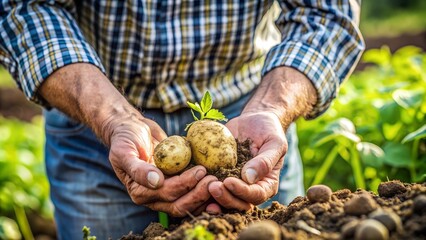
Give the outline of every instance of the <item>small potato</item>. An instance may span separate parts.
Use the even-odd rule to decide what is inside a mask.
[[[199,165],[203,165],[208,171],[215,171],[222,167],[225,168],[234,168],[237,162],[237,144],[235,138],[227,128],[223,124],[210,120],[201,120],[193,123],[190,127],[187,134],[187,138],[190,143],[194,162]]]
[[[270,220],[264,220],[259,222],[255,222],[251,224],[239,234],[238,239],[241,240],[280,240],[281,238],[281,229],[279,225],[275,222]]]
[[[171,136],[165,139],[158,144],[154,150],[154,160],[156,165],[164,174],[169,175],[173,175],[178,173],[182,171],[189,163],[191,159],[191,150],[189,142],[183,137],[174,135],[176,136]]]
[[[307,191],[307,196],[310,201],[315,203],[316,202],[326,202],[330,201],[332,195],[332,191],[328,186],[324,185],[313,185],[315,186],[311,186]]]

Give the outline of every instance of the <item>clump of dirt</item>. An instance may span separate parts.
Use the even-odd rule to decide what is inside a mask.
[[[379,191],[379,195],[360,189],[354,192],[347,189],[339,190],[332,193],[330,199],[324,202],[313,201],[301,196],[297,197],[287,206],[274,202],[270,207],[263,209],[255,208],[247,212],[232,212],[215,215],[203,214],[195,217],[191,216],[182,220],[181,224],[172,226],[168,229],[164,229],[159,223],[153,223],[140,235],[130,234],[121,238],[122,240],[137,239],[185,239],[186,231],[200,225],[213,234],[216,239],[247,239],[240,233],[252,227],[251,223],[267,220],[277,223],[281,231],[281,239],[362,239],[373,234],[379,239],[426,239],[426,213],[424,209],[426,197],[426,183],[418,184],[409,184],[395,181],[381,183],[378,189],[386,189],[386,191]],[[354,207],[360,204],[367,204],[368,208],[364,211],[354,211]],[[259,224],[255,225],[259,229]]]

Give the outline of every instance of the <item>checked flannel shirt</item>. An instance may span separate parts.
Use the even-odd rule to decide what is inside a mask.
[[[359,3],[354,0],[296,0],[280,1],[240,0],[94,0],[34,0],[28,1],[2,0],[0,6],[0,63],[6,66],[28,98],[42,104],[48,104],[36,93],[40,85],[56,69],[71,63],[84,62],[93,64],[103,71],[116,86],[122,90],[132,104],[141,108],[161,108],[167,113],[186,106],[186,101],[199,100],[206,89],[210,90],[215,99],[216,107],[224,106],[254,89],[268,71],[279,66],[290,66],[305,74],[312,82],[318,93],[318,102],[309,117],[314,117],[326,110],[335,96],[342,81],[350,74],[362,51],[364,46],[358,27]]]

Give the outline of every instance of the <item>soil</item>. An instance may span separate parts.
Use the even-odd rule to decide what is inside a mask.
[[[185,239],[186,231],[200,225],[213,234],[216,239],[238,239],[241,233],[254,227],[253,223],[269,220],[278,223],[281,239],[362,239],[365,234],[370,235],[374,230],[375,221],[370,219],[379,219],[373,216],[382,210],[396,218],[394,227],[378,223],[387,234],[379,239],[426,239],[426,183],[418,184],[408,184],[397,181],[383,182],[378,189],[379,195],[359,189],[355,192],[345,189],[333,192],[330,200],[326,202],[312,202],[306,197],[296,197],[287,207],[276,202],[264,209],[255,208],[247,212],[231,212],[218,215],[211,215],[204,213],[199,216],[182,219],[181,224],[172,226],[168,229],[163,228],[159,223],[152,223],[141,235],[131,234],[122,237],[121,240],[151,239]],[[368,223],[367,227],[361,228],[363,222]],[[259,236],[251,237],[250,239],[263,239]],[[262,235],[266,235],[266,228]]]

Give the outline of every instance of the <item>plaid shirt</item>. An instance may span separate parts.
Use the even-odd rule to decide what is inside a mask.
[[[28,98],[39,103],[46,104],[37,93],[37,89],[52,72],[65,65],[78,62],[90,63],[98,66],[135,106],[143,108],[161,108],[168,113],[185,106],[187,101],[199,100],[206,89],[210,90],[215,99],[216,107],[220,107],[234,101],[255,88],[267,72],[278,66],[288,66],[298,69],[310,79],[318,92],[318,103],[309,116],[314,117],[326,110],[330,102],[335,96],[342,81],[348,76],[363,50],[363,42],[358,29],[359,4],[354,0],[297,0],[279,1],[279,5],[271,1],[250,0],[168,1],[162,0],[100,1],[93,0],[77,1],[66,0],[24,1],[3,0],[0,4],[0,63],[6,66]]]

